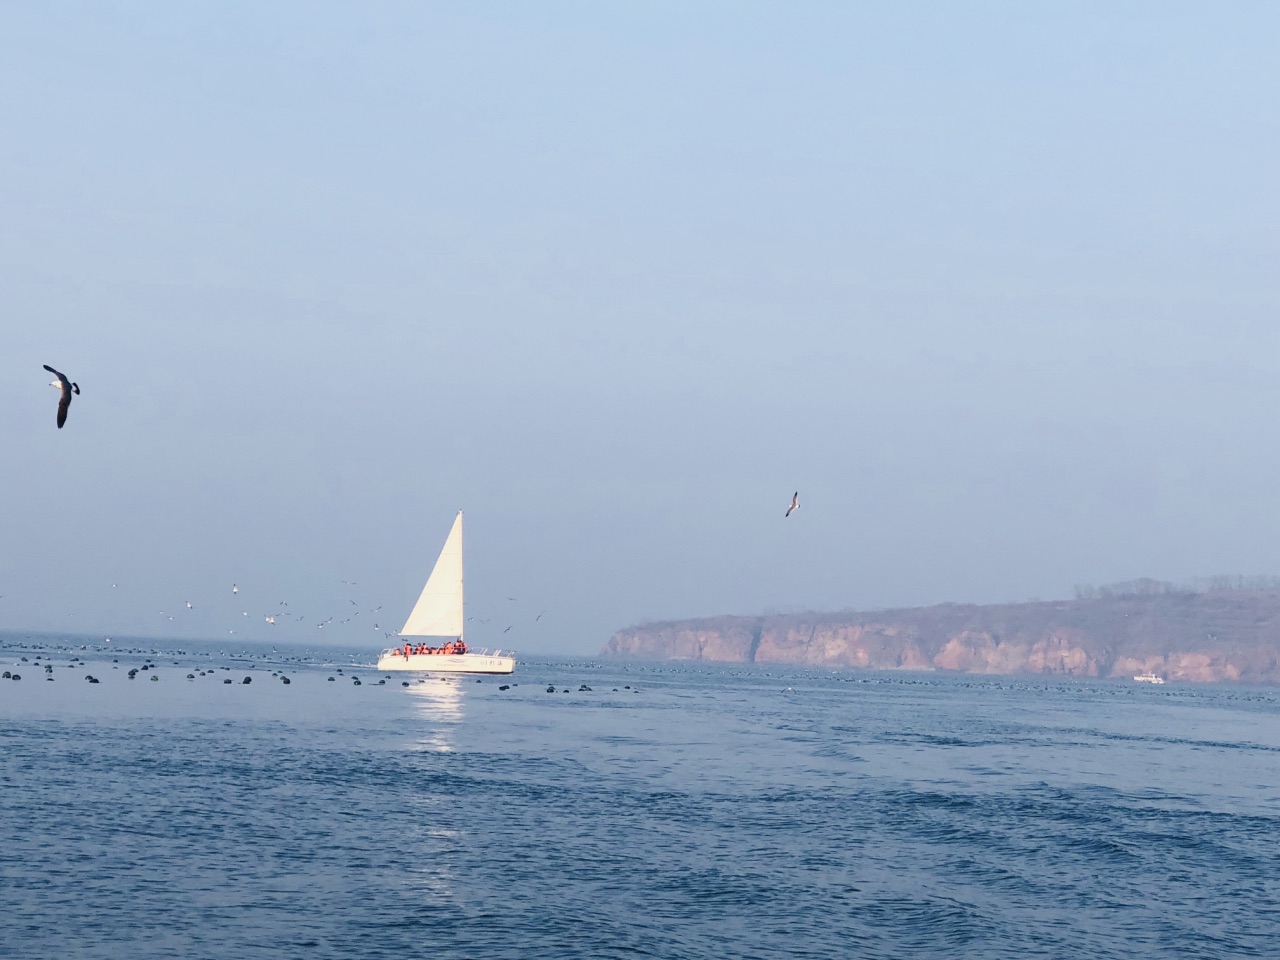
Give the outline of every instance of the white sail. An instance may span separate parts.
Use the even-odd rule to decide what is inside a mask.
[[[462,515],[460,511],[421,595],[400,632],[402,636],[462,637],[464,624],[463,591]]]

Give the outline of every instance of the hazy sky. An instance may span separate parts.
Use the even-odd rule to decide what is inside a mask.
[[[380,604],[383,629],[401,626],[460,507],[467,511],[468,612],[482,618],[469,640],[534,652],[595,652],[614,629],[648,618],[1070,596],[1075,583],[1280,571],[1280,7],[1273,3],[1005,3],[25,3],[0,7],[0,628],[382,644],[367,616],[317,631],[315,621]],[[64,370],[83,387],[61,432],[44,362]],[[283,600],[307,621],[269,628],[261,619]],[[794,489],[802,509],[782,519]]]

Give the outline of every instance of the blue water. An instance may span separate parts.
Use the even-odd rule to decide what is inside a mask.
[[[984,957],[1277,957],[1280,946],[1280,690],[707,666],[525,659],[513,677],[402,683],[357,664],[369,651],[223,650],[191,644],[130,653],[64,639],[35,650],[12,639],[0,643],[0,663],[23,680],[0,682],[0,957],[199,957]]]

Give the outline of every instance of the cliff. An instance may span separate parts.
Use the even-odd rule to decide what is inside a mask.
[[[1067,601],[978,606],[947,604],[932,607],[857,613],[795,614],[754,617],[730,616],[643,624],[618,631],[604,646],[602,656],[648,659],[687,659],[729,662],[782,663],[879,669],[936,670],[983,674],[1048,674],[1085,677],[1128,677],[1149,671],[1180,681],[1280,683],[1280,589],[1259,590],[1174,591],[1150,595],[1103,596]]]

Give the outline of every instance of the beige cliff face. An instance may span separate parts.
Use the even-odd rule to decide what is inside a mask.
[[[1087,639],[1078,631],[1064,630],[1034,644],[1029,651],[1023,672],[1053,674],[1082,677],[1097,677],[1100,673],[1098,660],[1086,650]]]
[[[794,664],[872,669],[939,670],[990,675],[1024,674],[1124,678],[1153,671],[1171,681],[1280,683],[1280,591],[1114,597],[985,607],[948,605],[863,615],[784,615],[768,617],[725,617],[647,625],[618,631],[605,646],[604,656]]]
[[[754,662],[767,663],[790,663],[887,669],[933,669],[929,659],[911,638],[895,627],[879,624],[856,625],[803,624],[780,630],[762,630]]]
[[[1166,658],[1166,679],[1206,682],[1226,681],[1239,681],[1241,677],[1240,669],[1224,659],[1201,653],[1189,653],[1183,652],[1173,654]]]

